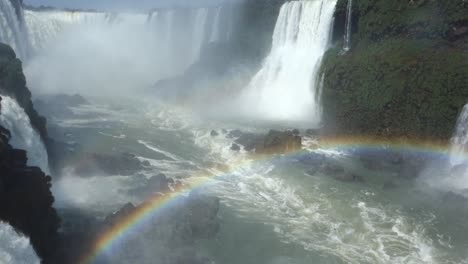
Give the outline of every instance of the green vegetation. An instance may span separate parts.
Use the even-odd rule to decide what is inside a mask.
[[[453,31],[468,21],[468,4],[461,0],[419,1],[400,0],[396,1],[365,1],[356,1],[355,12],[355,32],[353,36],[353,49],[345,55],[340,54],[341,42],[326,54],[322,68],[325,75],[323,98],[326,117],[324,119],[328,128],[339,128],[338,133],[364,134],[374,136],[448,139],[451,135],[459,112],[468,99],[468,51],[466,47],[466,35],[456,35]],[[338,2],[337,14],[341,14],[346,0]]]

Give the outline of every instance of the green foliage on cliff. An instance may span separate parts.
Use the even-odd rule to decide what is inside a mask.
[[[468,54],[466,48],[466,34],[459,30],[468,19],[468,4],[461,0],[414,1],[402,0],[391,1],[375,0],[361,0],[354,3],[354,20],[353,49],[345,55],[340,54],[341,43],[336,43],[335,47],[326,54],[322,68],[325,75],[323,96],[326,127],[337,128],[343,133],[364,134],[373,136],[430,138],[445,139],[450,137],[460,110],[468,100]],[[343,14],[343,9],[347,1],[340,0],[337,7],[337,15]]]
[[[356,41],[366,40],[375,41],[390,37],[400,36],[404,36],[408,38],[426,38],[435,39],[448,36],[455,25],[463,21],[468,21],[468,3],[464,0],[359,0],[355,0],[353,7],[353,11],[356,21],[355,26],[358,30],[358,34],[354,36]],[[337,14],[344,15],[346,6],[347,0],[339,0],[337,6]]]

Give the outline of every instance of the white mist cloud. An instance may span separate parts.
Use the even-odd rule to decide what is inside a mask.
[[[106,10],[113,9],[111,10],[134,9],[146,9],[161,6],[177,5],[192,6],[212,4],[216,4],[222,2],[234,2],[239,0],[25,0],[24,2],[27,4],[37,6],[43,5],[47,5],[54,6],[62,8],[80,8],[84,9],[93,8]]]
[[[76,25],[69,29],[64,31],[48,44],[46,48],[26,64],[25,71],[29,85],[35,90],[45,93],[67,92],[106,95],[110,94],[116,95],[140,88],[146,88],[158,80],[158,76],[164,76],[165,70],[171,62],[164,61],[158,52],[158,42],[144,25],[112,24],[103,24]]]

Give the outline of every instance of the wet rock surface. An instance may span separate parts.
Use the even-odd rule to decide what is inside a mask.
[[[230,149],[238,151],[236,145],[244,146],[242,147],[247,151],[251,151],[255,150],[255,153],[260,154],[280,154],[292,152],[301,150],[302,146],[302,139],[298,130],[289,130],[283,131],[271,130],[266,134],[245,133],[239,130],[236,130],[229,132],[228,137],[235,138],[234,143]]]

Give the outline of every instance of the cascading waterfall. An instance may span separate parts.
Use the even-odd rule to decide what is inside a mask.
[[[123,28],[133,27],[135,30],[127,30],[121,34],[145,30],[144,36],[158,44],[147,53],[155,54],[162,61],[171,62],[166,68],[170,75],[180,74],[198,59],[205,44],[212,42],[219,42],[227,40],[234,24],[227,20],[235,19],[230,11],[234,8],[228,5],[216,7],[177,9],[157,9],[148,14],[136,13],[125,13],[113,14],[97,12],[44,11],[38,11],[26,10],[24,15],[29,40],[33,55],[39,53],[51,45],[63,32],[73,32],[78,29],[91,31],[100,28],[107,27],[107,31],[111,30],[113,26]]]
[[[463,109],[457,121],[457,122],[454,134],[451,140],[451,163],[453,166],[458,165],[462,163],[467,161],[465,157],[466,153],[468,150],[468,103]]]
[[[93,12],[79,12],[57,11],[37,11],[25,10],[24,15],[25,21],[29,39],[33,52],[37,52],[46,47],[49,41],[51,41],[64,30],[68,27],[75,25],[82,24],[94,25],[111,23],[114,17],[110,14]]]
[[[351,48],[351,44],[352,24],[352,6],[353,0],[348,0],[347,6],[346,17],[346,24],[345,29],[344,42],[343,51],[344,53],[348,52]]]
[[[0,262],[3,264],[17,264],[22,263],[35,264],[39,264],[40,262],[31,245],[29,239],[26,238],[17,233],[10,225],[0,222]]]
[[[47,174],[50,172],[48,164],[48,157],[47,152],[40,136],[32,127],[28,116],[15,100],[6,96],[2,96],[0,112],[0,124],[11,132],[11,137],[10,143],[13,147],[27,151],[28,161],[28,165],[40,167]]]
[[[293,1],[285,3],[281,9],[274,32],[271,52],[264,62],[262,69],[258,72],[242,95],[242,104],[247,106],[245,112],[249,115],[257,115],[260,119],[271,120],[286,120],[316,123],[320,123],[321,110],[320,99],[318,93],[318,75],[322,58],[328,46],[336,0],[315,0],[313,1]]]
[[[22,22],[21,23],[22,19],[18,17],[14,7],[9,0],[0,0],[0,41],[9,45],[16,51],[17,55],[21,58],[25,58],[28,53],[28,43],[26,31]]]

